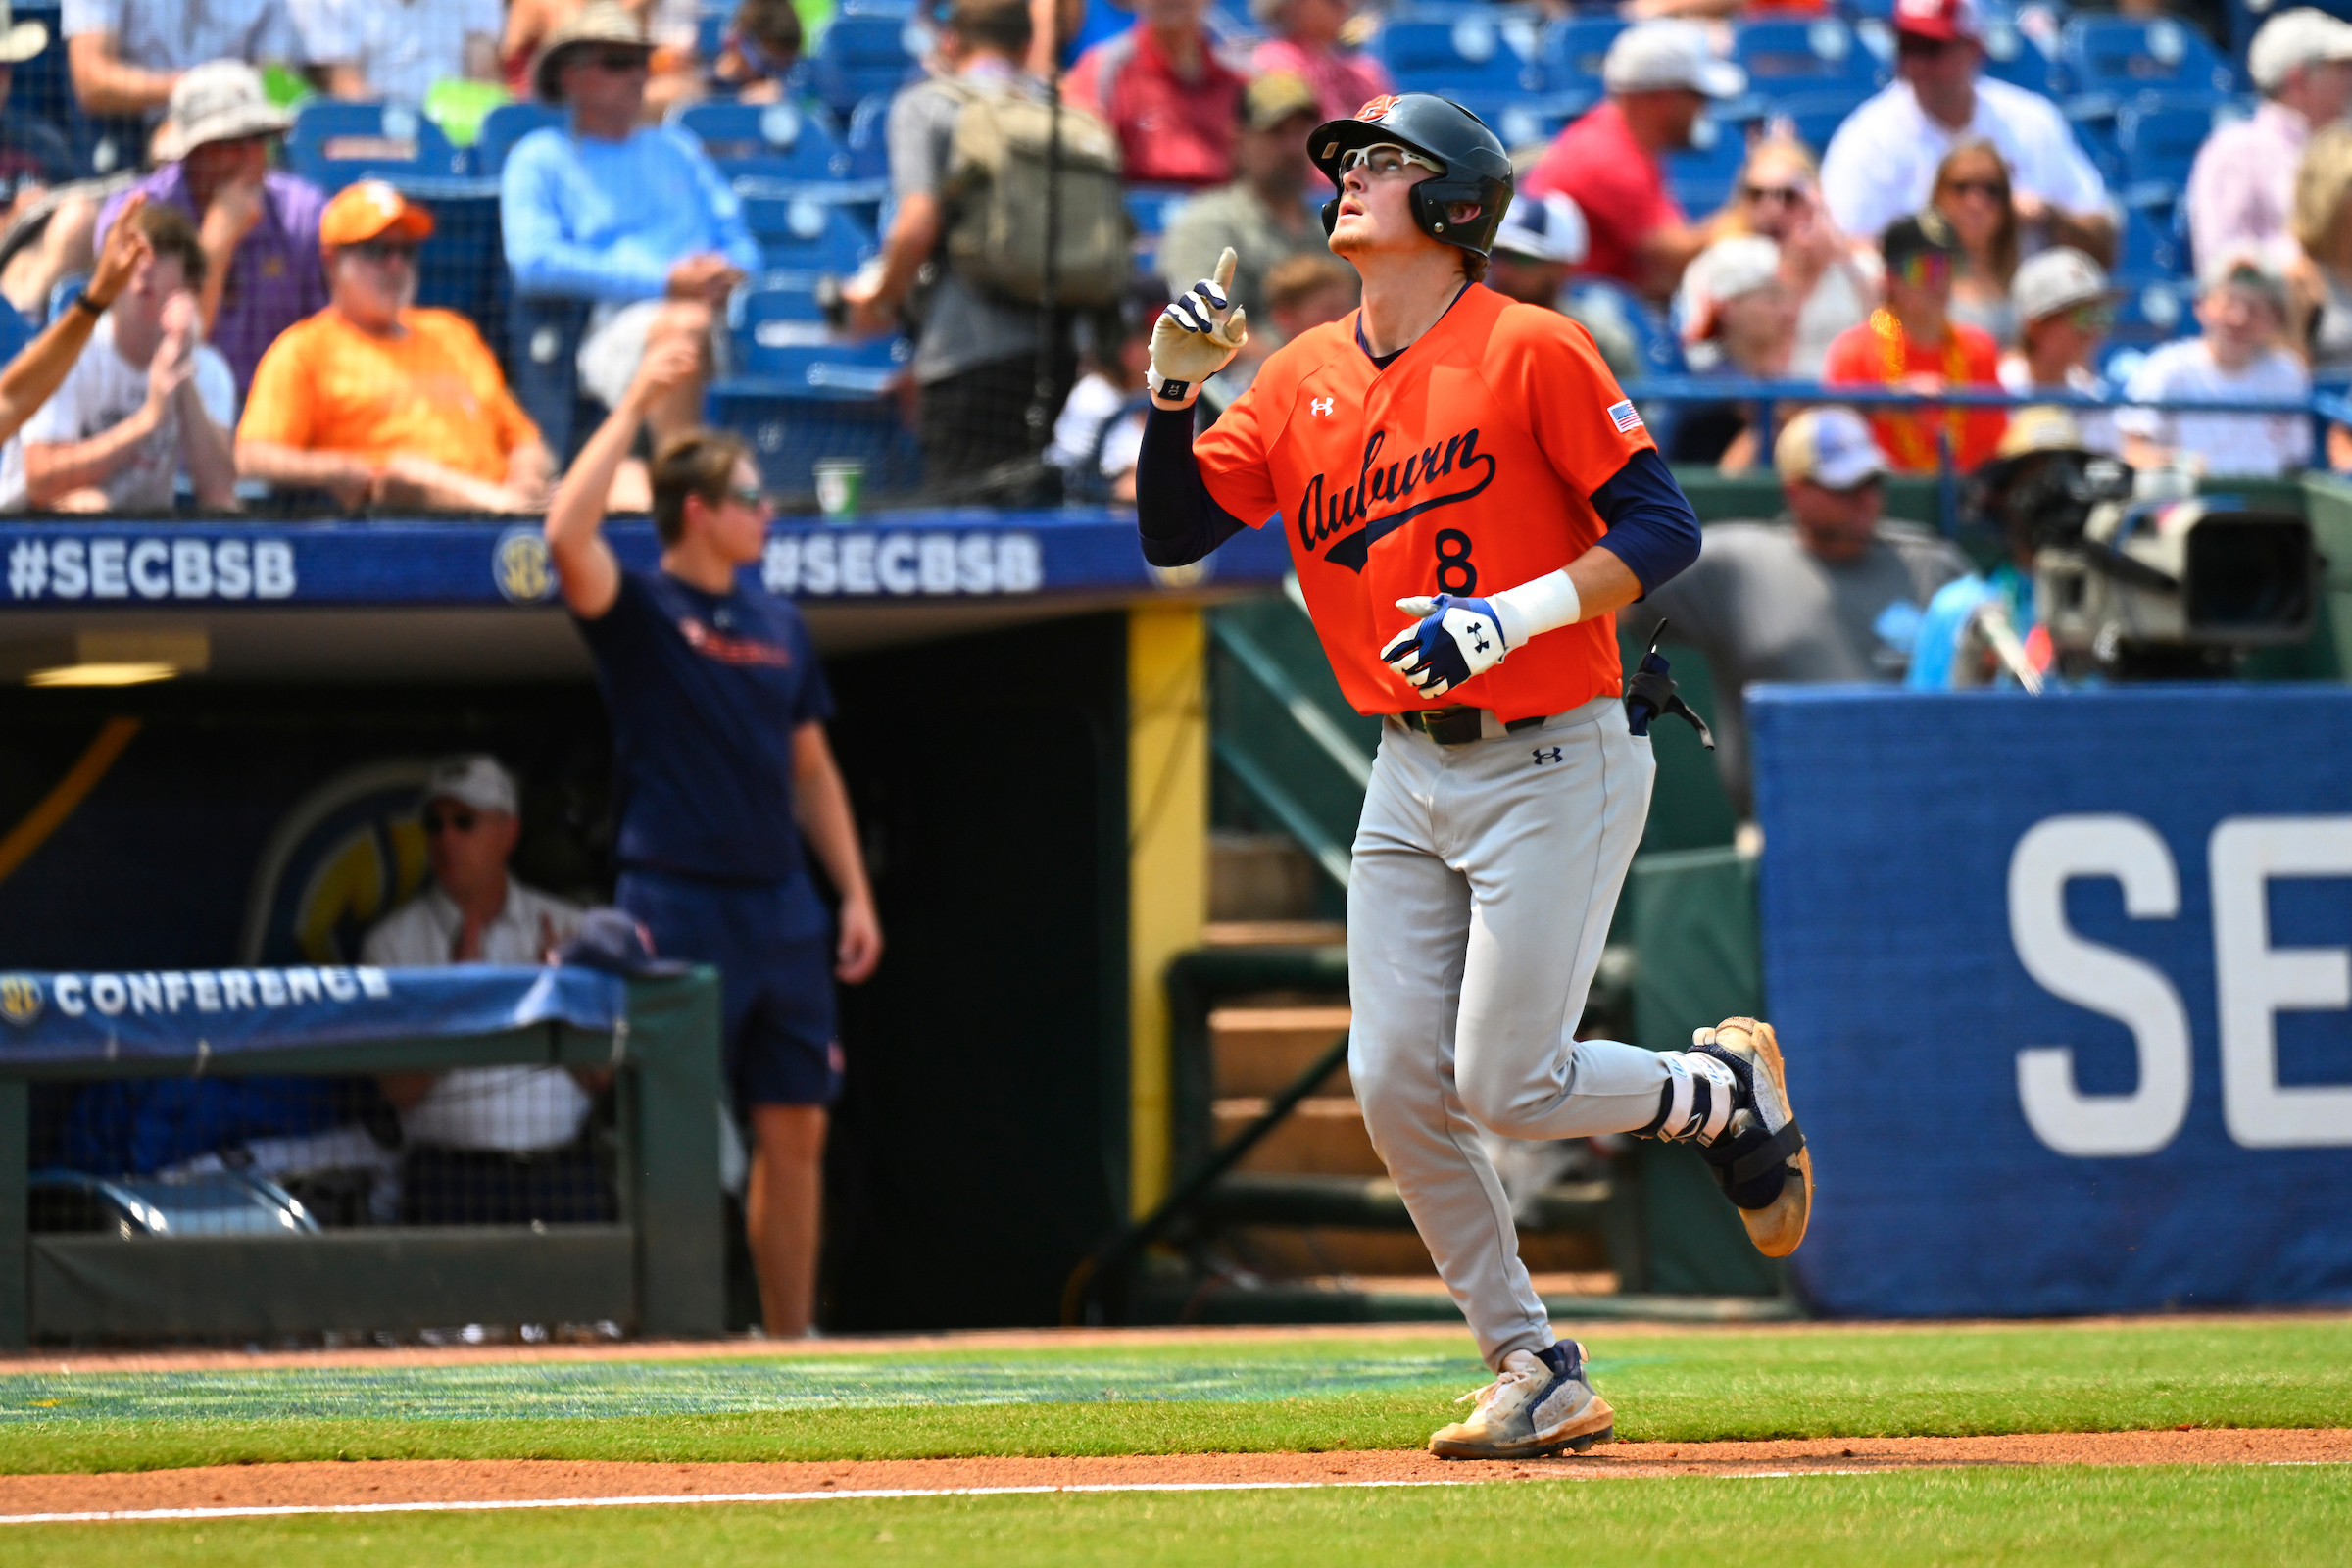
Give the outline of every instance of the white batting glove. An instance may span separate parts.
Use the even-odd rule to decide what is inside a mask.
[[[1396,608],[1420,618],[1381,649],[1380,657],[1427,698],[1439,698],[1502,662],[1507,648],[1494,609],[1486,599],[1442,595],[1435,597],[1414,597],[1396,600]]]
[[[1245,310],[1231,304],[1230,289],[1238,258],[1229,246],[1221,254],[1211,276],[1200,280],[1162,312],[1152,331],[1151,346],[1151,389],[1155,402],[1164,407],[1182,407],[1194,399],[1200,383],[1230,363],[1248,339]]]

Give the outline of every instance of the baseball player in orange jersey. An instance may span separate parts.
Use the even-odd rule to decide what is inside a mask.
[[[1349,1070],[1371,1136],[1495,1378],[1430,1446],[1447,1457],[1520,1459],[1612,1438],[1613,1414],[1586,1378],[1581,1346],[1556,1341],[1518,1253],[1510,1207],[1475,1133],[1543,1140],[1624,1132],[1698,1144],[1762,1251],[1785,1256],[1803,1237],[1812,1179],[1772,1030],[1752,1019],[1731,1019],[1675,1054],[1575,1037],[1614,905],[1645,821],[1654,767],[1645,723],[1672,693],[1662,676],[1637,678],[1638,722],[1629,723],[1611,613],[1696,559],[1698,522],[1585,330],[1556,313],[1511,302],[1478,284],[1512,187],[1505,149],[1475,116],[1440,96],[1382,97],[1311,133],[1308,152],[1339,189],[1322,213],[1332,248],[1362,274],[1362,309],[1281,347],[1212,428],[1194,438],[1192,400],[1247,338],[1246,322],[1225,297],[1234,256],[1165,311],[1153,333],[1153,394],[1139,470],[1139,521],[1146,558],[1164,566],[1197,561],[1247,524],[1284,527],[1308,610],[1347,697],[1386,720],[1353,850],[1348,915],[1353,1019]]]

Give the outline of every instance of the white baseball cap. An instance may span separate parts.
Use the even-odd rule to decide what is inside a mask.
[[[420,805],[441,799],[453,800],[481,811],[497,811],[512,815],[517,813],[517,789],[513,775],[494,758],[484,754],[461,754],[440,759],[432,763],[419,796]]]
[[[1610,93],[1684,88],[1717,99],[1735,97],[1746,89],[1747,75],[1741,68],[1715,55],[1705,30],[1695,24],[1672,19],[1638,24],[1618,34],[1603,59],[1603,84]]]
[[[2112,291],[2107,274],[2086,253],[2071,247],[2059,246],[2038,253],[2020,266],[2012,281],[2012,302],[2020,319],[2031,323],[2074,306],[2107,299]]]
[[[1719,307],[1774,280],[1779,274],[1781,259],[1778,243],[1763,235],[1741,234],[1719,240],[1695,257],[1686,270],[1680,288],[1680,312],[1686,339],[1693,342],[1711,335]]]
[[[1512,202],[1491,243],[1491,249],[1536,260],[1576,266],[1584,261],[1589,253],[1589,227],[1580,207],[1565,194],[1553,194],[1541,197],[1522,197]]]
[[[1774,465],[1783,484],[1805,479],[1832,490],[1849,490],[1889,470],[1889,464],[1862,417],[1847,407],[1829,406],[1804,411],[1787,423],[1774,445]]]
[[[2248,72],[2258,87],[2266,93],[2276,93],[2293,68],[2316,62],[2352,61],[2352,24],[2312,7],[2301,7],[2275,15],[2256,32],[2248,48]]]

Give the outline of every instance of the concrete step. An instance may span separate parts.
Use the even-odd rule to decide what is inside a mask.
[[[1203,1200],[1200,1212],[1205,1220],[1222,1225],[1286,1225],[1409,1230],[1412,1223],[1394,1182],[1387,1177],[1237,1172],[1224,1177]],[[1520,1226],[1522,1234],[1558,1232],[1604,1233],[1611,1189],[1608,1181],[1560,1183],[1538,1193]]]
[[[1320,874],[1315,862],[1294,840],[1280,834],[1248,834],[1219,830],[1209,836],[1209,904],[1211,920],[1291,920],[1308,917],[1314,908]]]
[[[1410,1230],[1380,1230],[1287,1225],[1281,1226],[1237,1226],[1220,1233],[1232,1255],[1256,1275],[1271,1280],[1299,1280],[1330,1276],[1411,1276],[1442,1295],[1444,1287],[1418,1235]],[[1521,1235],[1519,1255],[1531,1272],[1590,1275],[1607,1272],[1609,1263],[1605,1246],[1597,1236],[1562,1233]]]
[[[1239,1164],[1240,1171],[1366,1176],[1385,1175],[1385,1167],[1375,1152],[1352,1096],[1316,1096],[1305,1099]],[[1266,1111],[1269,1101],[1256,1097],[1219,1099],[1211,1104],[1215,1140],[1221,1147]]]
[[[1306,1005],[1236,1005],[1213,1008],[1209,1015],[1213,1093],[1220,1097],[1270,1097],[1281,1093],[1348,1032],[1351,1010],[1346,1005],[1310,1004]],[[1345,1066],[1318,1088],[1325,1095],[1349,1095]]]
[[[1347,940],[1345,922],[1305,919],[1211,920],[1202,928],[1202,945],[1208,947],[1344,947]]]

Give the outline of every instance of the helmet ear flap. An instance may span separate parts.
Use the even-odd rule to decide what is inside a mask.
[[[1324,203],[1320,209],[1320,216],[1322,226],[1327,237],[1334,231],[1339,214],[1340,199],[1336,197]]]

